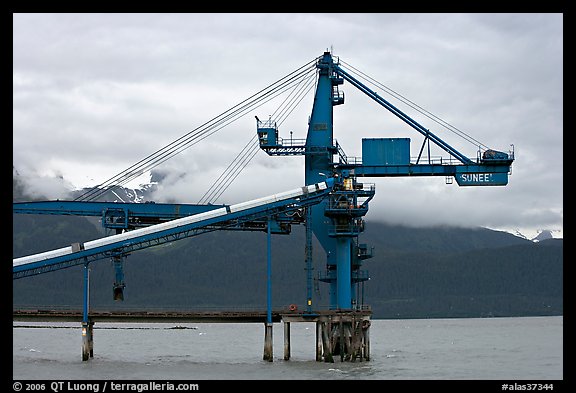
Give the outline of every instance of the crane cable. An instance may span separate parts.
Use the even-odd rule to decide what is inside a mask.
[[[112,180],[119,179],[115,185],[108,188],[112,188],[124,184],[128,181],[142,174],[153,167],[163,162],[187,148],[211,135],[220,129],[239,118],[234,119],[233,116],[249,109],[249,106],[271,94],[281,88],[285,87],[290,80],[284,82],[280,86],[265,92],[251,102],[223,116],[226,112],[206,123],[204,123],[209,125],[202,130],[202,126],[186,135],[193,134],[186,139],[178,144],[173,143],[151,155],[146,160],[142,160],[147,166],[142,165],[133,170],[134,166],[116,176],[104,184],[110,185]],[[93,189],[91,194],[91,200],[105,193],[108,190],[101,185]],[[171,145],[175,146],[168,150]],[[178,140],[183,140],[183,136]]]
[[[258,151],[260,150],[257,135],[254,136],[235,158],[232,162],[203,196],[198,203],[214,203],[230,185],[249,163]],[[251,145],[252,145],[248,153],[242,153]],[[305,79],[303,78],[297,86],[302,84]],[[282,106],[287,100],[286,98],[281,105]],[[307,79],[305,80],[310,80],[310,75]],[[293,92],[298,89],[294,88]],[[287,97],[289,98],[292,93]],[[277,109],[274,114],[279,110]]]
[[[75,200],[94,200],[108,191],[125,183],[139,176],[170,158],[209,136],[243,116],[251,108],[263,100],[273,98],[275,94],[279,94],[300,79],[304,75],[308,75],[313,69],[315,72],[315,59],[280,79],[224,112],[153,153],[116,175],[75,198]]]
[[[218,198],[220,189],[224,186],[221,185],[228,181],[231,171],[238,167],[239,163],[243,157],[250,156],[254,148],[254,144],[259,150],[258,140],[258,136],[254,135],[217,179],[201,198],[198,202],[198,204],[209,204],[214,202]]]
[[[248,150],[243,154],[242,152],[238,154],[234,160],[220,176],[220,177],[202,198],[198,203],[201,204],[207,204],[214,203],[238,176],[254,157],[260,149],[258,141],[258,136],[254,135],[246,145],[243,150]]]
[[[403,103],[419,112],[433,121],[459,136],[468,142],[478,147],[483,147],[485,150],[490,148],[464,132],[416,104],[412,101],[379,82],[357,69],[348,63],[342,61],[343,64],[360,74],[360,78],[366,80],[390,95],[403,102]]]
[[[199,204],[208,203],[214,203],[232,183],[253,159],[260,149],[257,135],[254,135],[223,172],[215,181],[198,202]],[[281,125],[314,86],[314,78],[318,74],[315,72],[309,76],[301,79],[299,83],[293,88],[291,92],[270,116],[278,119],[276,124]]]

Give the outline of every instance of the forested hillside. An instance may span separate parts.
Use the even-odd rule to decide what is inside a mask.
[[[563,311],[563,241],[553,239],[535,243],[506,233],[480,228],[476,229],[444,227],[426,228],[403,227],[368,221],[360,242],[374,247],[374,257],[365,261],[364,268],[369,271],[371,279],[358,294],[359,300],[372,306],[375,318],[477,317],[482,316],[561,315]],[[112,298],[113,268],[110,261],[102,260],[92,264],[91,283],[91,306],[103,308],[214,308],[251,307],[266,308],[266,234],[261,232],[218,231],[133,253],[126,259],[125,274],[126,286],[124,302],[114,302]],[[94,223],[80,217],[13,215],[13,256],[18,257],[100,237],[102,232]],[[293,227],[293,234],[273,236],[272,301],[275,308],[295,303],[303,307],[306,299],[306,281],[303,227]],[[13,306],[69,305],[80,306],[82,302],[82,267],[76,267],[13,281]],[[319,290],[314,297],[315,305],[328,306],[327,284],[316,282]],[[315,243],[315,275],[326,267],[319,244]]]

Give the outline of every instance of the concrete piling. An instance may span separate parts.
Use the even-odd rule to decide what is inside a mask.
[[[265,330],[264,349],[263,360],[265,360],[271,362],[273,361],[273,323],[270,323],[266,322],[265,325]]]
[[[322,328],[322,332],[323,352],[322,356],[324,361],[332,363],[334,362],[333,355],[333,346],[331,345],[330,330],[330,325],[331,325],[330,321],[321,322]]]
[[[290,340],[290,322],[284,321],[284,360],[289,360],[291,355]]]
[[[321,321],[316,321],[316,361],[322,361],[323,351],[322,329],[322,324],[319,322]]]
[[[82,361],[86,361],[93,357],[93,327],[94,323],[90,321],[88,322],[82,322]]]

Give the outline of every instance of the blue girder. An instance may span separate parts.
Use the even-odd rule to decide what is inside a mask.
[[[127,210],[130,216],[139,217],[148,217],[157,218],[161,220],[169,220],[183,217],[208,211],[227,206],[225,205],[178,204],[158,203],[135,203],[113,202],[90,202],[68,201],[37,201],[33,202],[19,202],[13,203],[13,213],[28,214],[78,215],[79,216],[100,216],[108,209]]]
[[[309,191],[303,186],[301,195],[276,201],[268,202],[266,198],[259,204],[258,200],[254,201],[254,206],[250,205],[240,208],[241,204],[225,207],[225,213],[188,224],[178,225],[176,221],[172,221],[173,225],[168,229],[147,233],[144,229],[131,232],[131,238],[115,241],[113,236],[107,239],[111,239],[107,244],[89,249],[85,249],[83,244],[78,243],[71,246],[72,252],[30,263],[19,264],[15,262],[13,268],[13,279],[39,274],[71,267],[110,257],[120,253],[124,254],[134,251],[193,236],[215,230],[215,226],[233,226],[246,222],[263,219],[287,212],[292,212],[321,202],[332,190],[333,180],[329,178],[326,182],[327,187],[323,189],[316,187],[315,191]]]
[[[95,202],[61,201],[51,201],[17,202],[13,203],[13,213],[22,214],[63,215],[101,217],[102,227],[112,229],[133,229],[147,226],[213,210],[228,206],[224,204],[220,205],[206,204],[179,204],[161,203]],[[304,221],[304,217],[290,216],[278,216],[271,222],[273,234],[287,234],[291,231],[290,224],[299,224]],[[265,231],[269,222],[265,219],[259,219],[252,222],[243,222],[242,225],[222,227],[219,229],[251,231]]]

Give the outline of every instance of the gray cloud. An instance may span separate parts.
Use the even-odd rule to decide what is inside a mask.
[[[62,187],[79,187],[104,181],[313,59],[331,46],[336,56],[494,149],[507,151],[513,143],[516,155],[508,187],[468,188],[444,184],[444,178],[396,179],[365,179],[377,183],[377,192],[366,220],[386,220],[416,225],[440,224],[563,229],[563,14],[291,14],[13,14],[13,161],[17,170],[39,180],[62,175],[51,195],[61,195]],[[269,103],[171,159],[157,169],[166,175],[157,196],[160,201],[196,202],[255,133],[254,114],[266,119],[278,103]],[[416,154],[423,137],[348,84],[343,85],[347,104],[335,108],[335,136],[348,155],[361,156],[361,137],[411,137],[412,154]],[[233,203],[297,187],[304,181],[302,157],[269,157],[260,151],[218,202]],[[400,104],[398,106],[467,156],[475,157],[476,148],[419,114]],[[283,136],[305,137],[312,96],[306,98],[280,129]],[[42,187],[43,181],[35,181],[35,187]]]

